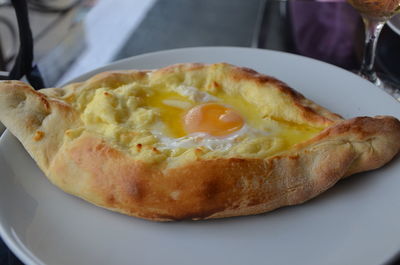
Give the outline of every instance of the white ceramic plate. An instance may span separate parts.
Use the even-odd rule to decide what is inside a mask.
[[[389,22],[388,20],[388,25],[389,25],[391,29],[399,35],[400,35],[400,14],[393,17]]]
[[[7,132],[0,140],[0,231],[2,237],[15,253],[27,264],[55,264],[59,265],[82,264],[88,265],[115,264],[239,264],[328,264],[380,264],[392,258],[400,248],[400,163],[399,159],[376,171],[358,175],[342,181],[329,191],[303,205],[283,208],[263,215],[206,221],[159,223],[129,217],[99,208],[62,192],[50,184],[17,140]],[[328,64],[302,57],[278,52],[243,48],[220,48],[192,48],[161,52],[134,57],[102,68],[96,71],[133,68],[155,68],[181,62],[204,62],[209,63],[223,61],[252,68],[279,78],[317,102],[347,117],[362,115],[389,114],[400,117],[400,105],[390,96],[355,75]],[[77,79],[82,80],[94,73],[89,73]]]

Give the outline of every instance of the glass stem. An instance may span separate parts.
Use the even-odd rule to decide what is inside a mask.
[[[380,85],[380,81],[378,78],[374,69],[374,65],[376,48],[379,36],[380,33],[386,21],[385,19],[372,18],[365,15],[362,16],[365,27],[365,42],[363,58],[359,74],[368,80],[372,82],[377,85]]]

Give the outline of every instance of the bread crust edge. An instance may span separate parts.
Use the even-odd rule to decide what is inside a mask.
[[[71,106],[44,94],[19,81],[0,82],[0,119],[22,143],[51,181],[63,190],[104,208],[130,215],[152,220],[164,221],[188,219],[206,219],[263,213],[284,206],[302,203],[316,196],[332,186],[342,178],[360,172],[377,168],[388,162],[400,151],[400,123],[396,118],[387,116],[369,117],[362,117],[346,120],[312,102],[280,81],[246,68],[232,67],[234,78],[246,79],[261,86],[266,82],[272,82],[283,93],[290,98],[307,119],[330,126],[315,137],[296,146],[284,153],[264,159],[222,158],[210,160],[196,160],[180,167],[166,170],[141,161],[136,161],[94,134],[84,133],[67,144],[62,144],[65,131],[80,124],[79,116]],[[82,85],[119,81],[128,78],[145,78],[147,71],[114,71],[97,75],[85,82],[69,85],[72,90]],[[207,66],[202,64],[180,64],[155,71],[189,71]],[[52,133],[56,125],[58,130],[57,134]]]
[[[372,117],[360,117],[344,121],[328,128],[312,139],[282,154],[264,159],[224,158],[192,161],[178,168],[163,170],[140,161],[134,161],[127,155],[109,145],[105,141],[91,134],[84,134],[59,153],[51,165],[48,173],[51,181],[66,192],[73,194],[104,208],[130,215],[152,220],[164,221],[190,219],[207,219],[256,214],[270,211],[280,207],[302,203],[325,191],[342,178],[352,174],[377,168],[389,162],[400,150],[400,123],[397,119],[387,116]]]

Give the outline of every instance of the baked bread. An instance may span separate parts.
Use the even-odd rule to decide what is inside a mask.
[[[375,169],[390,161],[400,149],[400,123],[396,118],[387,116],[361,117],[346,120],[309,100],[280,81],[252,70],[220,63],[216,64],[180,64],[152,71],[117,71],[101,73],[84,82],[71,84],[61,88],[51,88],[35,91],[28,85],[19,81],[0,81],[0,120],[21,142],[51,182],[66,192],[80,197],[94,204],[111,210],[146,219],[164,221],[170,220],[218,218],[262,213],[284,206],[303,203],[331,187],[342,178],[363,171]]]

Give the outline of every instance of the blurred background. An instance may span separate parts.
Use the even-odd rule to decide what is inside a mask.
[[[235,46],[264,48],[295,53],[332,63],[349,70],[355,70],[359,67],[363,44],[363,26],[359,16],[344,0],[322,0],[318,1],[302,0],[285,1],[281,0],[200,0],[63,0],[28,0],[31,24],[35,45],[35,58],[47,86],[61,85],[74,77],[115,60],[153,51],[194,46]],[[395,82],[400,83],[400,67],[395,67],[400,58],[400,17],[396,16],[383,30],[378,47],[377,60],[378,71],[382,72]],[[0,71],[10,70],[18,48],[18,38],[15,14],[8,0],[0,0]]]
[[[298,54],[328,62],[351,71],[356,71],[359,67],[361,59],[364,39],[364,29],[359,15],[344,0],[321,0],[317,1],[305,0],[173,0],[27,0],[34,41],[34,50],[35,60],[44,78],[46,86],[56,86],[64,84],[75,77],[113,61],[144,53],[168,49],[201,46],[235,46],[277,50]],[[378,72],[396,84],[400,84],[400,15],[391,20],[384,28],[379,39],[376,62]],[[8,0],[0,0],[0,71],[10,71],[19,47],[17,23],[14,11]],[[15,257],[0,240],[0,264],[21,264]]]

